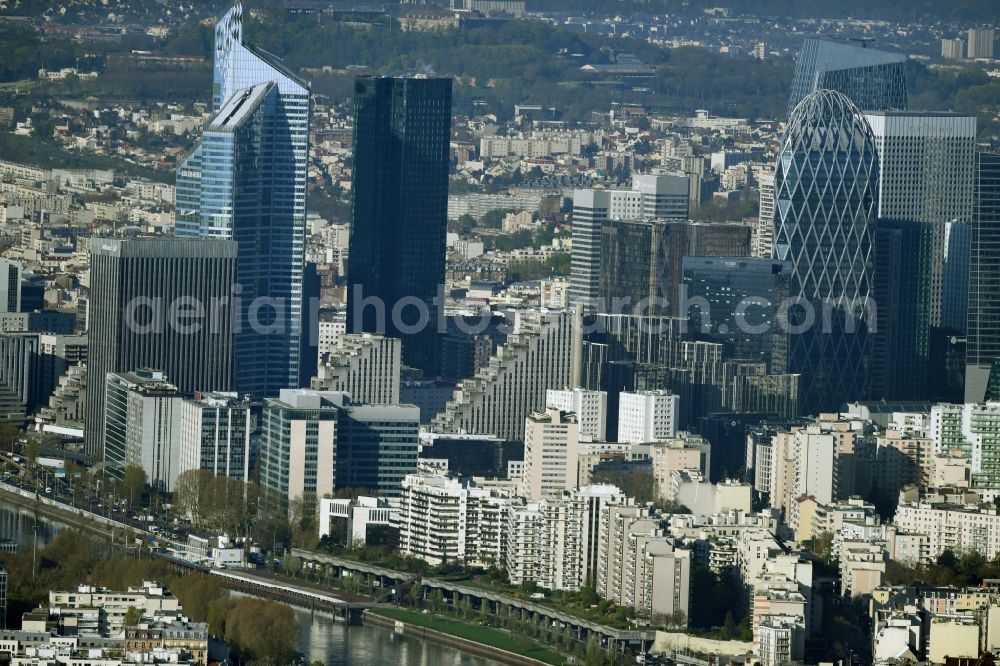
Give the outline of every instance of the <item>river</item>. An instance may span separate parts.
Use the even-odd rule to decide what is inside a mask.
[[[309,660],[322,662],[326,666],[380,666],[390,664],[402,666],[495,666],[496,661],[465,654],[454,648],[396,633],[389,629],[372,625],[348,626],[335,620],[331,613],[313,612],[305,608],[292,606],[300,623],[299,649]],[[37,537],[37,547],[41,548],[66,526],[56,521],[40,516],[36,519],[31,511],[0,500],[0,540],[17,540],[23,552],[30,550]]]

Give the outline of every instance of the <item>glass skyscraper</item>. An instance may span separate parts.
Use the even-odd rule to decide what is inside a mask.
[[[810,94],[819,90],[834,90],[845,94],[859,109],[874,110],[907,109],[907,92],[905,71],[906,55],[897,54],[816,39],[806,39],[799,54],[795,69],[787,111],[789,118],[796,106]]]
[[[979,402],[986,396],[988,382],[995,387],[1000,378],[1000,307],[1000,154],[977,153],[975,185],[975,209],[972,226],[966,358],[966,400]]]
[[[800,303],[789,311],[789,372],[802,374],[801,399],[805,413],[837,409],[847,400],[866,399],[870,391],[869,299],[872,295],[873,234],[878,191],[878,166],[874,140],[868,123],[848,97],[836,91],[822,90],[808,96],[794,109],[782,139],[775,171],[775,258],[792,263],[790,295]]]
[[[218,21],[215,32],[215,62],[213,82],[213,119],[204,132],[200,144],[177,170],[176,236],[232,239],[238,243],[235,381],[237,391],[260,395],[275,395],[283,388],[298,386],[303,312],[303,277],[305,234],[305,206],[309,117],[309,86],[269,54],[243,43],[242,6],[238,3]]]
[[[927,398],[931,275],[933,224],[922,222],[878,219],[875,229],[875,258],[873,293],[877,307],[877,326],[873,342],[873,375],[872,398],[888,400],[919,400]]]
[[[969,228],[973,211],[973,189],[977,117],[951,113],[895,111],[878,111],[865,114],[875,139],[879,162],[879,184],[878,215],[880,219],[906,220],[933,224],[933,250],[930,275],[930,325],[961,332],[965,330],[965,309]]]
[[[366,76],[356,79],[354,105],[353,217],[348,264],[348,331],[380,333],[403,340],[403,363],[432,375],[437,373],[438,292],[444,284],[451,118],[452,79],[371,77]],[[428,317],[421,323],[421,307]]]

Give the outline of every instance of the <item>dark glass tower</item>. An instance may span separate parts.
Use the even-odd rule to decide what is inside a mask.
[[[819,90],[833,90],[843,93],[862,110],[907,109],[907,94],[905,70],[906,56],[850,45],[814,39],[805,39],[796,64],[787,111],[789,118],[796,106],[810,94]]]
[[[976,201],[972,227],[972,244],[970,267],[966,361],[966,401],[982,401],[987,393],[987,383],[997,385],[998,361],[1000,357],[1000,154],[978,153],[976,163]]]
[[[776,313],[789,295],[790,265],[786,262],[769,259],[742,257],[683,257],[683,280],[690,330],[703,339],[724,344],[728,358],[765,363],[771,373],[784,373],[787,369],[787,333],[777,326]]]
[[[921,400],[927,397],[931,295],[931,269],[934,226],[930,223],[879,219],[875,228],[875,258],[873,291],[877,309],[877,325],[873,343],[873,375],[872,398],[888,400]]]
[[[437,294],[444,284],[452,83],[450,79],[358,77],[355,84],[353,191],[353,211],[348,269],[348,309],[347,324],[349,332],[373,332],[403,339],[403,362],[428,374],[437,374]]]
[[[846,95],[825,89],[807,96],[793,111],[782,139],[775,172],[775,258],[792,263],[791,295],[797,305],[789,310],[789,372],[802,374],[801,402],[805,413],[836,410],[846,401],[867,399],[871,386],[871,339],[872,255],[879,177],[875,140],[866,119]]]

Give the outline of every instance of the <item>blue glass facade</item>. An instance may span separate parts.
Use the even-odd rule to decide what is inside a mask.
[[[802,374],[801,400],[806,413],[839,409],[845,401],[866,399],[871,389],[871,337],[867,330],[872,324],[873,239],[878,193],[878,164],[873,134],[865,118],[845,95],[824,89],[808,96],[795,108],[784,133],[775,171],[775,258],[792,263],[790,294],[796,305],[787,308],[786,319],[789,330],[789,372]]]
[[[787,111],[789,118],[796,106],[811,93],[820,90],[834,90],[845,94],[861,110],[907,109],[907,93],[905,69],[906,55],[897,54],[816,39],[806,39],[799,54],[795,69]]]
[[[303,275],[305,236],[305,205],[309,118],[309,87],[272,56],[243,43],[241,5],[237,4],[218,21],[215,34],[215,65],[213,83],[213,118],[199,145],[177,170],[176,236],[181,237],[207,237],[237,240],[239,247],[237,281],[239,285],[235,347],[235,383],[238,391],[261,395],[276,395],[280,389],[298,385],[303,312]]]

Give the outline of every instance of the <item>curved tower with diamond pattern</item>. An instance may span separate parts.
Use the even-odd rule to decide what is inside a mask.
[[[806,413],[839,409],[845,401],[866,399],[870,391],[871,336],[876,304],[872,301],[873,239],[878,193],[878,164],[874,136],[865,118],[847,95],[824,89],[806,96],[794,109],[783,136],[775,172],[775,258],[792,262],[791,307],[783,308],[790,334],[789,371],[801,374],[801,396]]]

